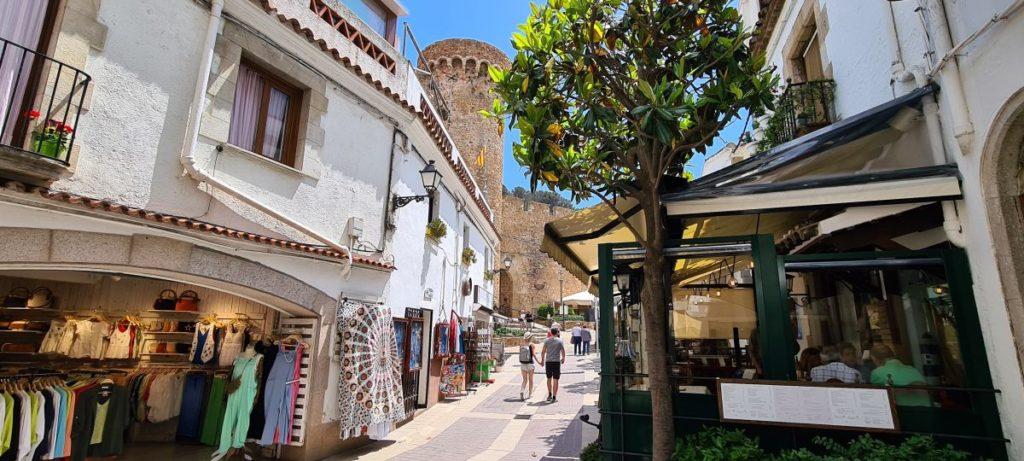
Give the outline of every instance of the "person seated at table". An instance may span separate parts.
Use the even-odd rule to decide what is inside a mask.
[[[895,355],[891,347],[881,343],[877,343],[871,349],[870,354],[874,363],[877,367],[871,372],[871,384],[896,387],[926,385],[925,378],[915,367],[902,363]],[[920,390],[911,390],[909,391],[895,391],[895,400],[898,405],[909,406],[931,406],[931,400],[926,391]]]
[[[861,375],[859,371],[847,365],[848,360],[856,354],[854,347],[848,343],[842,343],[837,346],[825,346],[822,351],[826,364],[815,367],[810,371],[810,377],[812,382],[822,382],[856,384],[861,382]]]
[[[798,379],[805,381],[810,381],[810,371],[814,368],[822,364],[821,351],[815,347],[808,347],[799,353],[799,358],[796,369],[797,369]]]

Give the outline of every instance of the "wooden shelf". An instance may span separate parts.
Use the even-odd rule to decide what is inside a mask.
[[[30,330],[0,330],[0,334],[25,334],[44,335],[47,333],[45,332]]]
[[[198,316],[202,314],[202,312],[194,311],[187,311],[165,310],[159,310],[151,309],[141,312],[144,314],[167,315],[193,316]]]

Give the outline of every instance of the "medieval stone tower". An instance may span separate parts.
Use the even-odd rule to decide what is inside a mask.
[[[503,139],[494,120],[483,118],[478,111],[490,108],[494,97],[491,93],[491,81],[487,70],[490,65],[508,69],[510,61],[501,50],[484,42],[468,39],[446,39],[427,46],[422,53],[440,93],[446,102],[449,115],[446,125],[461,155],[470,166],[471,172],[479,187],[483,190],[494,215],[494,220],[501,242],[492,269],[499,269],[505,256],[513,259],[512,267],[495,278],[494,293],[496,306],[506,314],[516,315],[521,311],[535,311],[538,305],[557,301],[562,294],[569,295],[585,289],[583,285],[539,249],[545,223],[570,213],[570,209],[534,203],[503,193]],[[421,82],[438,111],[443,113],[442,103],[431,94],[429,78],[421,77]]]
[[[484,42],[468,39],[446,39],[430,45],[421,52],[449,108],[449,118],[446,124],[461,155],[470,166],[474,178],[484,193],[495,214],[498,222],[499,204],[502,192],[503,158],[503,139],[494,120],[484,119],[478,112],[483,109],[490,109],[494,96],[490,93],[491,81],[487,70],[490,65],[508,69],[510,61],[501,50]],[[430,93],[430,83],[424,78],[423,83]],[[440,105],[439,101],[432,100],[436,106]]]

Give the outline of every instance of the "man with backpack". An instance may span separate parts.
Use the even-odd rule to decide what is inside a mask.
[[[535,370],[534,363],[539,363],[536,357],[534,346],[532,342],[533,336],[531,332],[527,331],[524,335],[525,345],[520,346],[519,351],[519,361],[523,380],[521,384],[520,395],[520,399],[524,400],[532,396],[534,375]],[[528,392],[524,393],[528,387]]]
[[[565,350],[563,341],[559,337],[559,328],[551,328],[548,337],[545,342],[540,355],[544,358],[548,392],[549,392],[547,400],[553,403],[557,401],[558,385],[561,372],[561,365],[565,360]]]

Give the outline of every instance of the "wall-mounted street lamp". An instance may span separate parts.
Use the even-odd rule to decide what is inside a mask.
[[[504,271],[508,271],[509,270],[512,264],[512,260],[510,256],[506,256],[503,260]]]
[[[441,175],[434,166],[435,162],[431,159],[422,171],[420,171],[421,179],[426,194],[422,195],[406,196],[393,195],[393,201],[394,209],[400,208],[412,202],[420,202],[426,199],[432,199],[433,194],[437,189],[440,183]]]

